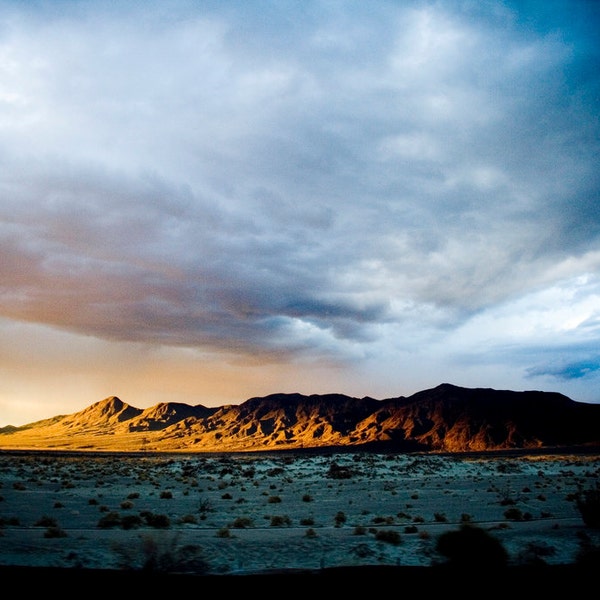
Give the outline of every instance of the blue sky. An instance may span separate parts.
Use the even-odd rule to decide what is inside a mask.
[[[275,392],[338,393],[379,398],[407,395],[446,382],[464,386],[559,391],[578,401],[600,403],[600,3],[577,1],[483,2],[431,1],[8,2],[0,2],[0,427],[80,410],[112,394],[141,409],[168,400],[216,407]]]

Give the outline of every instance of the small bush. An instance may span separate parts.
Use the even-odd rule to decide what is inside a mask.
[[[254,524],[252,520],[248,517],[239,517],[234,520],[234,521],[231,526],[234,528],[241,529],[253,527]]]
[[[141,526],[143,522],[142,518],[138,515],[127,515],[121,518],[121,525],[122,529],[127,530],[137,528]]]
[[[505,518],[509,520],[516,521],[521,521],[525,519],[521,510],[513,507],[514,508],[507,509],[504,513]]]
[[[116,512],[109,512],[100,518],[97,524],[97,527],[104,529],[120,526],[121,524],[121,516]]]
[[[458,530],[445,532],[438,537],[436,545],[436,551],[445,558],[447,565],[467,567],[479,566],[492,567],[506,566],[508,559],[508,553],[499,541],[486,531],[473,525],[463,524]]]
[[[351,478],[354,474],[353,470],[349,467],[345,466],[341,466],[334,462],[330,466],[328,471],[326,477],[333,479],[347,479]]]
[[[291,526],[291,519],[286,515],[282,516],[278,515],[275,515],[270,517],[270,527],[276,527]]]
[[[159,528],[166,528],[170,527],[170,520],[168,516],[163,514],[145,513],[145,519],[147,524],[152,527]]]
[[[67,533],[62,529],[58,526],[52,526],[48,527],[44,533],[44,538],[62,538],[67,537]]]
[[[334,519],[335,521],[335,525],[336,527],[340,527],[342,525],[346,522],[347,518],[344,512],[340,511],[338,512],[337,512]]]
[[[181,519],[181,523],[195,524],[197,523],[197,519],[195,515],[189,514],[185,514]]]
[[[587,489],[580,489],[575,498],[576,506],[586,526],[593,528],[600,528],[600,483],[597,483],[595,488]]]
[[[395,530],[378,530],[375,535],[375,540],[380,541],[394,545],[399,545],[401,541],[401,537],[399,533]]]
[[[53,517],[45,516],[43,516],[34,523],[34,526],[43,527],[56,527],[57,525],[57,520]]]

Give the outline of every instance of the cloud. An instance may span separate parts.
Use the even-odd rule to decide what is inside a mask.
[[[596,281],[600,235],[598,151],[599,46],[593,23],[600,21],[594,3],[543,3],[359,2],[248,3],[244,2],[99,3],[0,3],[6,18],[0,32],[0,316],[108,341],[162,345],[280,361],[322,360],[337,365],[388,356],[404,357],[416,343],[465,350],[459,338],[466,333],[475,346],[494,338],[487,360],[498,361],[508,325],[514,344],[525,346],[532,374],[550,373],[536,363],[541,319],[551,314],[551,338],[569,348],[583,337],[597,340],[597,327],[554,328],[557,313],[543,304],[559,289],[577,290],[579,308],[598,298],[592,283],[570,287],[581,277]],[[575,308],[561,301],[561,320],[578,319]]]
[[[561,365],[551,366],[547,366],[544,368],[531,368],[528,371],[531,376],[550,375],[560,380],[565,380],[585,378],[589,378],[600,370],[600,355],[589,360],[567,363]]]

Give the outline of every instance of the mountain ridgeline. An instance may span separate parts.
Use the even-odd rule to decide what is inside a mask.
[[[113,395],[77,413],[52,418],[19,427],[8,426],[0,429],[0,450],[25,449],[133,452],[237,452],[338,448],[371,449],[401,452],[481,452],[497,450],[592,447],[600,446],[600,404],[578,403],[559,393],[538,391],[517,391],[459,387],[446,383],[410,396],[378,400],[368,397],[356,398],[340,394],[309,395],[295,394],[276,394],[248,399],[241,404],[216,407],[178,403],[161,403],[146,409],[134,408]]]

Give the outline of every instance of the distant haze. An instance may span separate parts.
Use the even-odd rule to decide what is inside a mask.
[[[444,381],[467,387],[555,391],[581,402],[600,403],[600,7],[594,0],[518,1],[280,1],[21,2],[0,0],[0,427],[76,412],[111,394],[142,409],[163,401],[218,406],[272,393],[343,394],[381,398],[409,395]]]

